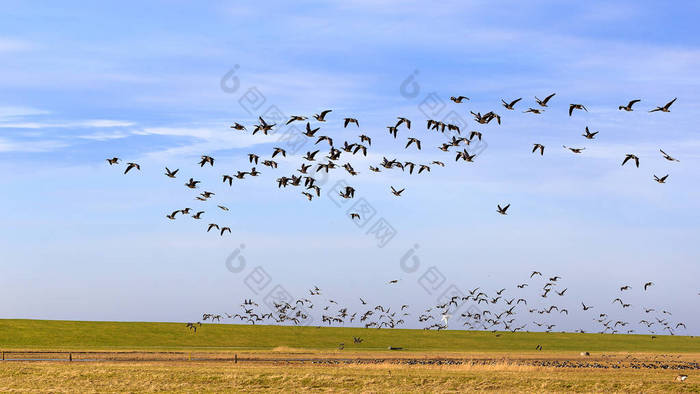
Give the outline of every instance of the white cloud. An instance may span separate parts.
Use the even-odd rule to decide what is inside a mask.
[[[0,139],[0,152],[27,152],[32,153],[47,152],[57,150],[69,146],[67,143],[60,141],[53,140],[37,141],[11,141],[4,139]]]
[[[0,123],[0,128],[38,129],[49,128],[72,128],[76,127],[83,128],[102,128],[123,127],[127,127],[135,125],[135,123],[126,121],[97,119],[99,120],[90,120],[55,123],[33,122]]]
[[[78,138],[97,141],[106,141],[124,138],[134,135],[132,133],[124,132],[97,132],[95,133],[82,135],[78,136]]]
[[[30,107],[16,106],[4,106],[0,108],[0,121],[5,120],[10,120],[23,117],[30,116],[49,114],[50,112],[48,111]]]

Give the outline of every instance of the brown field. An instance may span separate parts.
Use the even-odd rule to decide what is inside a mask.
[[[210,392],[257,392],[280,391],[289,392],[312,391],[339,392],[463,392],[478,391],[525,392],[700,392],[700,375],[698,371],[680,372],[675,370],[622,368],[618,369],[592,369],[541,367],[510,361],[495,360],[491,365],[425,365],[417,366],[385,362],[374,364],[315,364],[295,362],[245,362],[233,363],[229,361],[195,362],[180,361],[116,362],[5,362],[0,370],[0,391],[47,392],[142,392],[165,391]],[[687,381],[682,383],[674,380],[679,373],[689,374]]]
[[[294,392],[474,392],[700,392],[700,343],[696,337],[646,336],[544,333],[491,333],[454,331],[430,332],[422,330],[374,330],[347,328],[244,326],[209,324],[201,326],[196,335],[181,324],[0,320],[0,342],[3,360],[0,364],[0,392]],[[688,374],[686,382],[674,381],[679,374]],[[388,350],[388,345],[402,345],[403,351]],[[358,334],[365,340],[360,345],[351,340]],[[535,344],[542,344],[545,350],[535,351]]]

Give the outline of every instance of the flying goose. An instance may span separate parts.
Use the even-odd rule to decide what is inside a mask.
[[[306,124],[306,131],[302,134],[308,137],[314,137],[314,134],[320,130],[320,127],[314,128],[316,129],[311,129],[310,124],[308,121]]]
[[[434,161],[430,164],[440,165],[438,166],[445,167],[445,164],[443,162],[439,161]]]
[[[535,153],[539,148],[541,156],[543,156],[545,146],[541,144],[537,143],[536,142],[533,146],[532,153]]]
[[[307,170],[311,167],[311,164],[306,165],[302,163],[301,166],[301,168],[296,171],[298,171],[303,174],[307,174]]]
[[[259,116],[258,118],[260,122],[260,124],[255,125],[255,127],[252,134],[254,135],[259,131],[263,130],[262,131],[264,135],[268,135],[268,132],[277,124],[268,124],[263,118]]]
[[[623,167],[625,163],[630,160],[634,160],[635,164],[638,169],[639,165],[639,159],[636,155],[632,154],[626,154],[626,156],[622,163]]]
[[[195,214],[191,216],[193,217],[193,218],[198,220],[201,219],[201,215],[205,212],[204,211],[200,211]]]
[[[262,173],[258,171],[257,172],[256,167],[252,167],[251,171],[247,173],[251,176],[255,177],[260,175]]]
[[[564,145],[563,146],[564,148],[569,150],[574,153],[578,154],[582,153],[583,150],[585,150],[585,148],[574,148],[568,147]]]
[[[214,158],[206,155],[202,155],[201,158],[200,162],[198,163],[202,168],[205,164],[209,163],[211,167],[212,166],[214,165]]]
[[[327,155],[326,157],[330,160],[338,160],[340,157],[342,153],[342,151],[335,148],[331,146],[328,157]]]
[[[651,287],[653,284],[653,282],[648,282],[644,284],[644,291],[645,291],[649,288],[647,287]]]
[[[664,112],[670,112],[669,108],[677,99],[678,98],[674,98],[674,99],[667,103],[662,107],[656,107],[656,108],[649,111],[650,112],[655,112],[659,111]]]
[[[569,116],[572,116],[573,110],[577,109],[580,110],[586,110],[584,111],[588,112],[587,108],[584,105],[580,104],[570,104],[569,109]]]
[[[669,175],[668,174],[660,178],[658,176],[654,175],[653,176],[655,181],[661,184],[665,183],[665,182]]]
[[[220,229],[218,225],[214,223],[210,223],[208,226],[207,232],[211,232],[209,231],[213,228],[216,228],[218,230]]]
[[[248,154],[249,162],[250,163],[256,162],[254,163],[257,165],[259,161],[259,156],[255,154],[251,153]]]
[[[673,161],[678,162],[680,161],[672,157],[666,153],[662,150],[660,148],[660,151],[665,159],[669,161]]]
[[[519,98],[514,100],[509,103],[502,99],[502,105],[508,110],[514,110],[514,105],[522,99],[523,98]]]
[[[344,198],[348,199],[349,198],[353,198],[354,196],[355,189],[347,185],[344,192],[339,192],[339,195]]]
[[[406,150],[413,142],[417,146],[418,150],[421,150],[421,141],[416,138],[411,137],[407,139],[409,140],[408,141],[405,147]]]
[[[179,170],[180,169],[176,169],[173,171],[169,170],[168,167],[165,167],[166,171],[165,175],[171,178],[175,178],[177,173]]]
[[[350,213],[350,218],[354,220],[354,219],[358,219],[358,220],[360,219],[360,215],[357,213]]]
[[[315,161],[315,155],[320,151],[318,150],[317,150],[313,152],[309,152],[307,151],[306,155],[304,157],[305,160],[310,161]]]
[[[543,100],[541,100],[535,96],[535,99],[538,104],[542,107],[547,107],[548,105],[547,106],[548,101],[557,93],[552,93],[552,94],[548,96]]]
[[[371,146],[371,138],[363,134],[359,136],[361,142],[367,142],[369,146],[370,144]]]
[[[501,207],[499,203],[499,205],[497,205],[497,212],[502,215],[507,215],[507,211],[510,206],[510,203],[503,207]]]
[[[228,231],[230,235],[231,233],[231,229],[228,227],[221,227],[220,235],[223,236],[224,232]]]
[[[245,126],[242,125],[236,122],[234,125],[230,126],[230,128],[241,131],[244,130],[246,130]]]
[[[315,145],[319,143],[324,140],[328,142],[329,146],[329,147],[333,147],[333,139],[327,136],[320,136],[317,140],[315,144]]]
[[[353,153],[353,155],[358,153],[358,151],[362,151],[363,155],[366,156],[367,156],[367,147],[363,145],[359,144],[356,144],[356,146],[352,153]]]
[[[543,112],[544,112],[544,110],[531,108],[529,108],[525,111],[523,111],[523,113],[527,113],[540,114]]]
[[[459,96],[457,97],[454,96],[450,97],[450,100],[456,103],[462,103],[464,99],[469,100],[470,100],[468,97],[464,96]]]
[[[598,131],[594,132],[590,132],[588,126],[586,126],[585,131],[585,133],[581,135],[588,139],[594,139],[596,134],[600,133]]]
[[[458,161],[461,157],[464,161],[469,162],[473,162],[473,160],[476,156],[476,154],[470,155],[468,153],[465,148],[463,151],[457,153],[455,160],[456,161]]]
[[[353,118],[344,118],[344,128],[345,128],[351,123],[355,123],[357,127],[359,127],[359,123],[357,119]]]
[[[166,215],[167,218],[171,220],[175,220],[175,215],[179,212],[181,211],[179,210],[177,210],[168,215]]]
[[[272,168],[276,168],[278,167],[278,163],[274,161],[270,160],[265,160],[261,163],[265,166],[271,167]]]
[[[406,189],[404,188],[397,191],[393,186],[389,187],[391,188],[392,194],[394,194],[396,196],[401,196],[401,193]]]
[[[274,152],[273,150],[272,158],[273,158],[278,154],[282,154],[283,157],[286,157],[286,151],[283,149],[278,147],[274,147]]]
[[[314,117],[317,121],[321,122],[325,122],[325,116],[329,113],[333,111],[331,110],[324,110],[319,114],[315,114]]]
[[[352,152],[356,144],[354,143],[350,144],[348,141],[344,141],[342,148],[341,146],[342,151],[347,152]]]
[[[307,117],[303,116],[299,116],[293,115],[295,116],[291,116],[289,120],[285,123],[288,125],[293,122],[296,121],[303,121],[307,120]]]
[[[408,129],[412,128],[411,127],[411,121],[408,119],[404,117],[397,117],[398,121],[395,126],[396,127],[398,128],[402,123],[404,123],[406,124]]]
[[[116,157],[112,157],[114,158],[109,159],[111,158],[106,159],[106,160],[109,164],[110,165],[118,164],[120,159]]]
[[[593,308],[593,306],[586,306],[582,301],[582,307],[584,311],[586,311]]]
[[[633,110],[632,106],[636,103],[642,101],[639,99],[635,99],[628,102],[627,106],[619,106],[618,110],[623,110],[629,112],[633,111]]]
[[[127,162],[127,166],[125,170],[124,174],[126,174],[133,168],[135,168],[140,171],[140,165],[136,163],[130,163],[132,162],[128,163]]]
[[[225,206],[221,205],[217,205],[217,207],[218,207],[224,211],[229,211],[229,208]]]
[[[201,183],[201,181],[196,181],[192,178],[190,178],[188,182],[184,184],[189,188],[194,189],[196,188],[198,183]]]

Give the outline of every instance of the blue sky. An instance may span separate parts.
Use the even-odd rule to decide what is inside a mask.
[[[0,167],[5,191],[0,200],[6,208],[1,233],[0,315],[6,317],[118,320],[191,321],[203,312],[234,310],[242,298],[260,298],[277,283],[296,296],[317,284],[331,297],[354,302],[359,294],[376,301],[430,305],[448,285],[496,290],[524,282],[532,269],[563,277],[569,292],[564,301],[572,309],[582,301],[619,314],[609,304],[624,283],[634,287],[625,298],[635,306],[665,307],[697,334],[700,284],[698,232],[700,138],[695,117],[699,103],[700,36],[696,22],[700,4],[682,1],[671,7],[647,1],[567,3],[540,1],[508,5],[477,1],[446,1],[439,5],[391,1],[307,2],[102,2],[98,4],[4,1],[0,7]],[[253,151],[268,158],[278,138],[242,135],[227,128],[233,121],[251,125],[259,113],[273,106],[286,115],[308,115],[332,107],[326,131],[338,141],[355,138],[362,132],[374,138],[368,159],[351,161],[361,174],[353,178],[336,170],[326,182],[323,197],[309,204],[294,190],[278,190],[273,180],[297,168],[300,157],[281,160],[280,169],[224,188],[220,175],[250,168],[245,154]],[[426,100],[437,97],[445,102],[439,117],[452,110],[468,121],[467,129],[483,131],[487,147],[473,164],[454,164],[453,157],[434,148],[444,140],[424,130]],[[231,237],[214,237],[192,220],[167,221],[164,214],[196,203],[182,183],[191,176],[201,180],[231,212],[215,212],[210,203],[206,219],[231,225]],[[363,229],[355,226],[325,193],[340,181],[350,182],[377,213]],[[390,172],[373,175],[365,169],[383,156],[419,161],[445,160],[449,166],[419,176]],[[415,121],[412,131],[428,148],[419,153],[389,139],[385,127],[403,115]],[[271,277],[270,286],[257,296],[243,282],[258,265]],[[383,217],[397,234],[384,248],[367,230]],[[445,276],[444,286],[429,295],[418,279],[432,266]],[[142,164],[142,172],[125,176],[104,160],[113,156]],[[225,259],[242,244],[247,269],[237,275],[226,270]],[[502,113],[503,125],[479,125],[470,119],[468,110]],[[558,93],[540,117],[520,112],[551,92]],[[560,324],[563,329],[589,328],[591,316],[579,312]],[[415,245],[420,268],[413,273],[401,269],[400,259]],[[258,110],[246,110],[240,101],[255,90],[266,98]],[[235,66],[236,92],[221,90],[222,79]],[[348,115],[360,119],[360,129],[343,129],[338,120]],[[638,154],[642,167],[619,166],[626,153]],[[500,99],[524,98],[513,113],[500,107]],[[202,153],[216,157],[214,168],[199,168],[196,163]],[[671,113],[646,113],[678,96]],[[580,102],[590,110],[568,117],[567,105]],[[593,142],[580,137],[586,125],[601,132]],[[642,99],[631,113],[616,110],[632,98]],[[177,181],[162,176],[164,166],[181,169]],[[529,153],[535,142],[547,145],[543,158]],[[495,213],[496,204],[512,203],[507,218]],[[401,199],[389,194],[388,185],[407,187]],[[563,150],[562,145],[588,148],[579,156]],[[656,185],[651,176],[669,173],[668,184]],[[464,94],[473,100],[457,105],[447,98]],[[658,148],[680,159],[680,164],[664,161]],[[640,291],[641,284],[652,279],[656,285],[647,293]],[[387,287],[386,280],[400,278],[399,286]],[[416,95],[402,94],[402,84]]]

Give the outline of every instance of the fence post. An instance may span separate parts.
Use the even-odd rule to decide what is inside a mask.
[[[72,362],[72,353],[69,352],[69,362]]]
[[[236,353],[234,356],[234,363],[237,363],[238,358]]]

